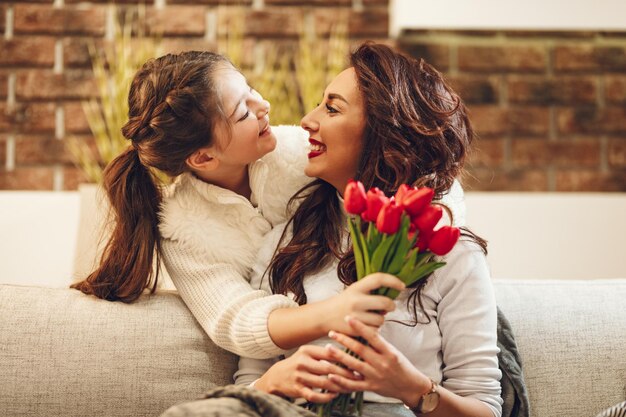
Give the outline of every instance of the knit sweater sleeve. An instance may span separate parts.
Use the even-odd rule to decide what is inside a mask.
[[[213,262],[196,252],[186,250],[176,240],[162,239],[163,260],[170,276],[180,295],[193,315],[214,343],[223,348],[236,354],[253,358],[266,358],[273,357],[284,352],[272,341],[267,328],[267,320],[270,312],[278,308],[298,306],[295,302],[283,295],[272,295],[263,290],[254,290],[249,283],[231,264]]]

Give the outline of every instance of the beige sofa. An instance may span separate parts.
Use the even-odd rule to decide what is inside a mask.
[[[131,305],[96,300],[73,290],[0,284],[0,416],[156,416],[175,403],[195,398],[211,387],[230,383],[237,359],[212,344],[175,293],[164,293],[144,298]],[[495,283],[498,302],[513,326],[523,361],[533,417],[592,417],[601,410],[626,399],[626,279],[588,281],[500,280]]]

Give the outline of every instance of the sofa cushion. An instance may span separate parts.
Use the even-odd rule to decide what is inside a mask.
[[[626,279],[580,281],[572,280],[501,280],[495,281],[496,298],[499,306],[511,323],[522,359],[525,377],[530,399],[532,417],[553,417],[557,416],[580,417],[594,416],[601,411],[623,400],[626,394]]]
[[[16,416],[156,416],[175,403],[195,399],[209,388],[231,383],[237,357],[216,347],[205,334],[176,294],[167,293],[144,297],[132,304],[105,301],[86,296],[76,290],[0,285],[0,415]]]

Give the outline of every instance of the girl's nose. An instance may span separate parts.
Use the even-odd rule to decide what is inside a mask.
[[[261,98],[258,103],[258,107],[256,111],[256,115],[258,119],[260,119],[266,116],[270,111],[271,106],[270,103],[266,100]]]

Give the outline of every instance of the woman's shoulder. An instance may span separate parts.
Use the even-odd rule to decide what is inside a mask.
[[[471,285],[491,285],[491,281],[489,268],[486,256],[481,246],[477,243],[469,238],[462,236],[453,249],[446,255],[439,259],[446,264],[435,272],[433,282],[441,296],[458,286]]]

